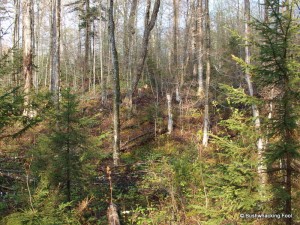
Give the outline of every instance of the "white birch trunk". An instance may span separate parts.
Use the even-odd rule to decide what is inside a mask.
[[[261,135],[261,124],[259,116],[259,112],[258,108],[254,103],[252,106],[252,111],[255,122],[254,120],[256,130],[260,133],[260,135],[257,141],[258,161],[258,167],[257,169],[261,187],[261,196],[265,196],[264,189],[265,191],[265,186],[267,182],[267,175],[266,170],[267,172],[266,166],[264,160],[264,141]],[[246,19],[245,28],[245,61],[247,65],[250,65],[251,61],[250,56],[249,41],[248,40],[250,36],[250,30],[249,26],[250,20],[250,2],[249,0],[245,0],[245,15]],[[254,96],[253,85],[251,79],[250,72],[248,68],[247,67],[245,73],[245,77],[248,87],[248,89],[250,96]]]
[[[171,104],[172,99],[171,94],[167,93],[167,98],[168,114],[168,134],[171,134],[173,130],[173,118]]]

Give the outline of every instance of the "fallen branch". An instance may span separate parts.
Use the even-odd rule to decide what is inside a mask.
[[[123,152],[130,149],[141,145],[155,137],[155,131],[153,130],[149,130],[144,133],[137,136],[127,141],[121,146],[120,151]],[[139,143],[136,143],[132,145],[128,146],[131,143],[141,138],[145,137],[147,136],[149,137],[145,140]],[[160,135],[163,134],[167,132],[167,129],[166,129],[159,132]]]
[[[122,143],[121,150],[123,148],[130,143],[136,140],[149,134],[151,134],[155,132],[152,130],[148,130],[148,131],[131,139],[127,141],[123,144]]]

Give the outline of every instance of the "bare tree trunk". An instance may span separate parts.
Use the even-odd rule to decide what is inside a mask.
[[[77,46],[78,44],[77,55],[77,62],[78,60],[79,64],[77,64],[77,69],[79,73],[77,74],[79,74],[78,78],[78,82],[76,82],[76,76],[75,79],[75,83],[77,83],[79,84],[81,80],[81,85],[82,85],[81,89],[83,90],[84,84],[84,75],[82,63],[82,47],[81,32],[81,28],[79,25],[78,30],[78,41]],[[80,23],[80,16],[78,13],[78,23]]]
[[[136,19],[137,3],[138,2],[137,0],[133,0],[131,4],[131,6],[129,16],[126,33],[125,38],[125,55],[124,53],[125,58],[124,63],[125,61],[125,73],[127,74],[129,83],[128,86],[129,89],[132,89],[131,85],[131,78],[130,80],[131,74],[131,66],[130,66],[132,63],[132,51],[133,39],[135,35],[136,30],[135,23]]]
[[[203,63],[204,49],[203,44],[204,46],[203,37],[203,1],[201,0],[199,0],[198,11],[198,22],[199,46],[198,65],[198,94],[201,98],[204,94],[203,73]]]
[[[189,12],[189,7],[190,5],[189,0],[186,0],[186,6],[187,8],[185,17],[185,29],[184,40],[188,40],[184,42],[182,49],[183,52],[182,69],[180,81],[180,87],[183,85],[184,81],[185,75],[188,74],[188,68],[190,57],[189,45],[190,33],[190,28],[191,16]]]
[[[144,65],[148,50],[148,45],[150,37],[151,30],[152,30],[155,24],[159,10],[160,4],[160,0],[156,0],[154,5],[152,14],[151,15],[151,19],[150,16],[151,0],[147,0],[147,5],[145,17],[145,27],[143,37],[142,49],[137,66],[135,70],[133,84],[132,88],[127,95],[127,99],[124,101],[130,104],[131,99],[132,101],[132,96],[136,93],[138,84],[141,77],[143,71]]]
[[[265,186],[267,182],[267,178],[266,167],[264,160],[264,146],[262,137],[260,136],[257,142],[258,156],[258,175],[260,180],[261,190],[261,195],[265,197],[264,189],[265,191]],[[249,26],[250,20],[250,1],[248,0],[244,0],[245,6],[245,15],[246,19],[245,28],[245,60],[246,64],[250,65],[251,61],[250,60],[250,55],[249,42],[248,40],[250,36],[250,30]],[[258,106],[254,104],[252,106],[252,110],[253,116],[255,119],[255,127],[259,133],[261,128],[260,122]],[[245,72],[245,76],[248,87],[249,95],[252,96],[254,95],[253,86],[251,79],[250,72],[248,68],[246,68]]]
[[[173,120],[172,109],[171,104],[172,98],[171,94],[167,93],[167,98],[168,114],[168,134],[171,134],[173,130]]]
[[[50,89],[53,94],[53,98],[54,102],[58,105],[59,97],[59,89],[60,59],[60,24],[61,4],[61,0],[53,0],[52,5],[52,18],[51,47],[52,45],[51,54],[51,84]]]
[[[36,1],[37,11],[37,19],[35,33],[35,53],[34,53],[36,57],[35,64],[37,67],[38,69],[39,67],[39,63],[40,55],[39,50],[40,52],[40,46],[39,40],[40,42],[40,8],[40,1]],[[38,92],[39,86],[39,75],[38,70],[35,70],[34,73],[33,80],[33,84],[35,88],[36,92]]]
[[[210,53],[210,25],[209,6],[209,0],[205,0],[205,24],[206,30],[205,28],[206,40],[206,77],[205,96],[205,104],[204,115],[203,134],[203,138],[202,143],[205,148],[208,146],[208,141],[209,137],[208,133],[209,129],[209,91],[211,70]]]
[[[32,8],[33,0],[24,0],[23,3],[23,75],[25,79],[24,92],[25,96],[24,97],[24,110],[23,115],[28,116],[30,116],[30,93],[32,85],[33,62],[33,45],[32,47],[33,39],[33,15]]]
[[[264,0],[264,22],[268,22],[269,21],[268,14],[269,0]]]
[[[20,41],[19,43],[20,39],[20,1],[18,0],[14,0],[15,17],[14,20],[14,28],[13,39],[14,47],[19,48],[20,46]]]
[[[197,17],[196,8],[195,3],[196,5],[196,0],[194,0],[192,3],[192,16],[191,20],[192,26],[191,33],[192,31],[192,47],[191,51],[192,65],[192,72],[193,77],[197,77],[197,42],[198,38],[197,31]]]
[[[14,4],[15,14],[14,23],[13,40],[13,44],[15,49],[19,49],[20,47],[20,1],[18,0],[14,0]],[[17,85],[18,87],[19,73],[21,71],[16,71],[15,70],[13,79],[16,87]],[[15,61],[15,51],[13,51],[13,61]],[[1,28],[1,24],[0,26]]]
[[[179,104],[181,101],[180,93],[181,83],[180,78],[178,72],[178,30],[178,9],[180,1],[178,0],[173,0],[173,64],[173,71],[171,71],[176,81],[176,100]]]
[[[93,91],[95,95],[96,93],[96,61],[95,46],[95,23],[93,20],[93,44],[92,48],[93,64]]]
[[[175,72],[175,76],[176,78],[176,74],[178,67],[177,69],[178,55],[178,0],[173,0],[173,63]]]
[[[104,103],[105,103],[107,98],[106,89],[106,83],[104,75],[103,57],[104,55],[104,39],[102,21],[102,0],[99,0],[99,10],[100,14],[99,27],[99,34],[100,58],[100,70],[101,88],[101,102]]]
[[[89,75],[89,65],[90,47],[90,19],[89,15],[90,11],[90,0],[85,0],[85,8],[86,6],[85,13],[86,17],[85,18],[85,53],[83,69],[84,69],[83,74],[84,75],[83,82],[83,90],[84,92],[88,90],[88,83],[90,78]]]
[[[120,99],[120,91],[119,72],[119,68],[118,55],[116,47],[115,38],[115,29],[113,12],[113,0],[110,0],[109,15],[109,37],[112,56],[113,71],[114,91],[113,116],[114,115],[113,121],[114,123],[114,136],[113,153],[113,157],[114,165],[118,165],[119,163],[120,141],[120,117],[119,113]]]

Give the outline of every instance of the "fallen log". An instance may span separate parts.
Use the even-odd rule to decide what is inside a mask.
[[[132,148],[135,147],[139,146],[143,144],[148,141],[149,141],[155,137],[155,133],[154,130],[149,130],[139,135],[134,137],[127,141],[121,146],[120,151],[123,152]],[[142,137],[147,137],[147,139],[139,143],[135,143],[131,145],[128,145],[131,143],[139,139],[144,138]],[[156,133],[159,133],[161,136],[161,134],[165,134],[167,131],[167,129],[165,129],[158,132]]]

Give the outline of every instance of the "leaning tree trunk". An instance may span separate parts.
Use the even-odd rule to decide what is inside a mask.
[[[126,56],[124,60],[125,64],[125,72],[127,73],[129,69],[129,63],[131,51],[132,43],[134,35],[136,31],[135,24],[136,15],[137,7],[137,0],[133,0],[131,4],[128,22],[126,23],[128,23],[126,27],[125,38],[124,42],[125,46],[125,56]]]
[[[118,55],[116,47],[115,38],[115,29],[113,13],[113,0],[110,0],[109,15],[109,39],[111,50],[112,55],[113,73],[114,96],[113,111],[114,134],[113,153],[113,157],[114,165],[118,165],[119,163],[120,141],[120,117],[119,113],[120,99],[120,91],[119,72],[119,68]]]
[[[137,90],[137,87],[143,71],[144,65],[148,50],[148,46],[150,38],[150,34],[155,24],[159,10],[160,4],[160,0],[156,0],[154,5],[153,10],[151,17],[151,19],[150,16],[151,0],[147,0],[147,5],[145,17],[145,27],[143,37],[142,45],[142,49],[137,66],[135,69],[135,75],[132,88],[127,94],[125,101],[125,102],[130,104],[131,105],[132,98],[135,94]],[[149,19],[149,17],[150,18],[150,22]]]
[[[33,45],[32,47],[33,39],[33,15],[32,8],[33,0],[24,0],[23,3],[23,75],[25,80],[24,91],[24,110],[23,115],[28,116],[30,116],[30,93],[32,86],[33,61]]]
[[[130,65],[134,64],[133,53],[133,45],[135,37],[136,31],[136,16],[137,10],[138,0],[133,0],[131,3],[130,11],[128,20],[126,25],[125,36],[124,45],[125,43],[125,51],[124,55],[126,56],[124,59],[125,66],[125,70],[124,73],[126,74],[127,80],[127,86],[130,91],[132,88],[132,66]]]

